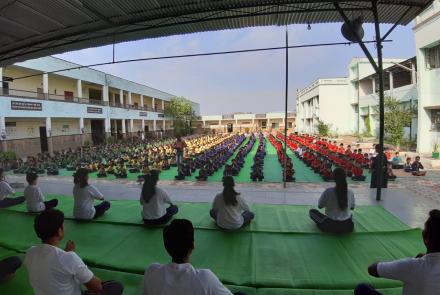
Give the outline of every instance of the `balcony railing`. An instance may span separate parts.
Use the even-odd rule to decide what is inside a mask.
[[[86,98],[82,98],[71,96],[62,95],[56,94],[50,94],[46,93],[23,90],[14,89],[0,88],[0,96],[14,97],[21,98],[43,100],[56,101],[60,102],[73,103],[86,104],[104,106],[108,106],[128,109],[146,111],[164,113],[164,110],[160,108],[154,108],[146,106],[142,107],[137,105],[122,104],[118,102],[108,102],[101,100]]]

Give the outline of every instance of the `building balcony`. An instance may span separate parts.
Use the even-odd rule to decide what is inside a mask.
[[[408,102],[412,99],[414,101],[418,99],[418,90],[416,84],[412,84],[404,86],[397,88],[392,89],[384,92],[385,96],[390,96],[402,102]],[[361,106],[370,105],[377,105],[379,100],[378,93],[370,94],[359,97],[359,103]]]

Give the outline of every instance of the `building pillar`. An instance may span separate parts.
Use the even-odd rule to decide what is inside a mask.
[[[125,119],[121,119],[122,133],[123,134],[127,133],[126,132],[126,124]]]
[[[140,106],[143,110],[144,106],[144,98],[142,94],[140,96]]]
[[[166,129],[166,121],[164,118],[162,121],[162,128],[164,132]]]
[[[120,99],[119,103],[121,104],[122,107],[124,104],[123,95],[123,91],[124,90],[120,89],[119,99],[120,97],[119,101]]]
[[[373,94],[377,93],[376,92],[376,85],[375,80],[376,82],[375,78],[370,79],[372,80],[372,86]]]
[[[80,141],[82,147],[84,144],[85,129],[84,128],[84,119],[85,118],[81,117],[79,119],[79,127]]]
[[[47,73],[44,73],[42,77],[43,88],[43,92],[46,99],[50,98],[49,97],[48,95],[49,93],[48,76],[48,74]]]
[[[0,151],[7,151],[6,138],[6,132],[5,121],[5,117],[1,116],[0,117],[0,139],[1,147]]]
[[[152,108],[155,112],[156,110],[155,103],[155,99],[156,98],[152,97]]]
[[[411,65],[411,80],[412,84],[417,84],[417,74],[416,70],[415,65],[413,62]]]
[[[144,140],[146,135],[145,132],[145,119],[142,119],[141,122],[141,129],[142,127],[141,134],[141,139]]]
[[[131,106],[132,104],[132,94],[129,90],[128,95],[128,105]]]
[[[269,117],[267,120],[267,124],[266,129],[271,128],[271,122]]]
[[[45,125],[46,129],[46,133],[48,146],[48,151],[50,155],[53,155],[53,142],[52,138],[51,121],[51,117],[46,117]]]
[[[82,99],[83,95],[82,97],[82,80],[78,79],[77,82],[77,97],[80,99]]]
[[[129,130],[130,136],[133,136],[134,130],[134,119],[129,119]]]
[[[157,120],[153,120],[153,131],[156,131],[157,130],[156,121]]]
[[[103,101],[108,103],[109,101],[109,87],[106,85],[104,85],[102,86],[103,90],[102,88],[103,94]]]
[[[203,121],[203,127],[205,130],[206,126],[206,121]]]
[[[389,79],[390,83],[389,81],[390,85],[390,90],[393,90],[394,88],[393,74],[391,70],[389,73]]]
[[[163,113],[165,109],[165,107],[164,100],[162,100],[161,106]]]
[[[105,118],[104,124],[105,130],[105,134],[106,138],[107,138],[111,136],[111,119],[109,118]]]
[[[252,118],[252,130],[255,130],[256,132],[255,122],[255,118]]]

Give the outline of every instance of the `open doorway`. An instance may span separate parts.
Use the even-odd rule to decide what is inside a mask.
[[[42,127],[39,127],[40,138],[40,142],[41,152],[48,152],[48,144],[47,131],[45,126],[40,126]]]
[[[92,141],[95,146],[104,142],[105,135],[104,134],[104,121],[102,120],[91,120],[91,125]]]

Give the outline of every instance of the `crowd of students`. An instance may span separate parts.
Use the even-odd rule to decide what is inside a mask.
[[[66,234],[64,226],[64,213],[56,209],[56,201],[45,202],[44,197],[37,184],[38,177],[34,172],[27,175],[28,186],[22,199],[9,203],[10,207],[26,200],[29,212],[40,212],[35,218],[34,227],[36,235],[41,239],[41,244],[32,247],[27,251],[24,262],[29,274],[29,279],[35,294],[80,295],[83,284],[89,294],[123,294],[123,285],[118,281],[103,281],[97,277],[93,273],[75,252],[76,244],[69,240],[63,250],[60,245]],[[171,264],[151,264],[145,271],[143,282],[143,294],[232,294],[210,270],[196,269],[190,263],[190,258],[194,248],[194,228],[189,220],[176,219],[163,229],[164,246],[171,257]],[[367,271],[373,276],[403,281],[403,294],[431,295],[437,293],[440,288],[440,210],[432,210],[423,230],[423,240],[427,250],[426,254],[419,254],[417,257],[389,262],[373,263]],[[355,198],[353,192],[348,189],[346,171],[340,167],[331,172],[336,185],[324,191],[319,199],[318,208],[325,209],[325,214],[315,209],[310,210],[310,217],[322,231],[334,234],[349,234],[355,228],[351,211],[355,209]],[[210,215],[219,228],[227,230],[237,230],[249,224],[255,217],[246,202],[234,188],[234,180],[230,175],[223,178],[223,191],[215,196]],[[157,186],[159,171],[154,170],[147,175],[140,194],[141,214],[145,224],[151,226],[168,223],[178,212],[178,208],[171,200],[166,191]],[[103,196],[95,186],[88,184],[88,169],[82,168],[75,173],[73,190],[74,198],[74,218],[90,220],[98,217],[111,207],[109,202],[106,207]],[[21,260],[17,257],[8,257],[0,262],[0,281],[10,279],[14,273],[21,265]],[[361,284],[353,291],[358,295],[381,294],[370,285]],[[2,176],[0,183],[0,199],[4,200],[13,191]],[[104,201],[94,207],[94,199]]]
[[[363,173],[363,169],[368,167],[370,162],[368,154],[363,154],[361,149],[354,150],[352,151],[350,146],[344,148],[343,144],[338,145],[335,141],[333,142],[324,138],[319,138],[307,135],[301,135],[291,134],[287,140],[287,145],[294,151],[298,158],[302,160],[306,165],[312,168],[314,172],[320,174],[324,181],[334,181],[332,171],[334,167],[340,167],[345,171],[346,175],[356,181],[365,181],[365,176]]]
[[[250,177],[252,181],[263,181],[264,179],[264,159],[266,155],[266,140],[264,134],[260,133],[259,132],[258,139],[259,137],[259,142],[258,147],[256,153],[254,157],[254,163],[252,167],[251,168],[251,172]]]
[[[282,167],[282,171],[283,177],[286,181],[287,182],[292,182],[296,181],[294,176],[295,172],[293,165],[292,160],[289,156],[286,156],[286,164],[285,161],[285,156],[284,147],[282,143],[276,138],[271,134],[269,136],[269,140],[271,143],[275,148],[277,152],[278,161]]]
[[[241,147],[230,164],[225,165],[223,176],[237,176],[240,172],[240,171],[243,167],[244,166],[245,158],[249,153],[252,149],[256,141],[256,138],[254,134],[250,134],[248,142],[245,145]]]

